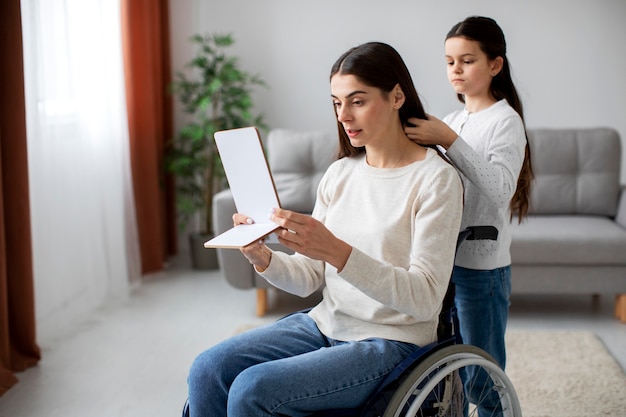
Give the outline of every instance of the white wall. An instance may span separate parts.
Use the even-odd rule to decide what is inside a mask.
[[[394,0],[387,2],[376,0],[319,0],[307,2],[290,0],[249,1],[245,0],[171,0],[173,64],[174,70],[180,70],[193,52],[186,39],[193,33],[232,32],[237,40],[231,51],[238,55],[243,68],[264,78],[271,88],[256,93],[256,105],[271,127],[335,130],[329,95],[328,74],[332,63],[349,47],[371,40],[387,42],[400,52],[410,69],[428,112],[439,117],[460,106],[446,79],[443,52],[444,37],[451,26],[469,15],[486,15],[496,19],[505,32],[514,79],[524,104],[527,127],[584,127],[609,126],[617,129],[626,143],[626,23],[626,0],[529,0],[522,2],[494,0],[439,1],[413,0]],[[622,183],[626,183],[626,144],[623,151]]]

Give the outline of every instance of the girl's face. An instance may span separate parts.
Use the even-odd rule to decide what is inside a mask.
[[[454,37],[446,40],[445,45],[445,56],[447,64],[447,71],[448,79],[457,94],[462,94],[469,98],[480,97],[489,97],[492,78],[501,70],[503,60],[501,56],[491,61],[481,49],[478,42],[460,37]]]
[[[358,147],[379,143],[389,134],[390,130],[398,120],[398,110],[403,103],[404,98],[403,94],[398,94],[394,89],[394,94],[385,95],[381,89],[362,84],[357,77],[338,73],[331,78],[331,95],[337,119],[341,123],[353,146]],[[398,85],[395,90],[400,90]]]

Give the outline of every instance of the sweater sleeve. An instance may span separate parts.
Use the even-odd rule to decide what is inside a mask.
[[[447,166],[434,175],[431,184],[424,184],[416,206],[411,242],[410,264],[408,269],[372,258],[357,248],[353,248],[352,252],[339,276],[376,301],[396,311],[411,316],[420,321],[431,320],[440,310],[443,297],[448,286],[454,261],[455,247],[460,226],[462,211],[462,186],[458,174],[451,166]]]
[[[517,180],[524,158],[526,139],[523,123],[519,117],[508,117],[496,124],[490,136],[480,139],[486,142],[485,154],[481,155],[470,146],[462,137],[458,137],[454,143],[449,147],[446,154],[463,175],[479,189],[481,193],[498,207],[503,208],[507,207],[517,187]]]
[[[302,297],[306,297],[310,295],[320,288],[324,281],[324,262],[311,259],[299,254],[288,255],[287,253],[279,251],[273,251],[270,264],[266,270],[259,274],[275,287],[292,294]]]

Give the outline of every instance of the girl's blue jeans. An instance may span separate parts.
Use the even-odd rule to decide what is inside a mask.
[[[296,313],[271,324],[232,337],[200,354],[193,363],[188,377],[190,417],[217,417],[306,416],[320,410],[358,407],[370,397],[389,372],[407,356],[419,347],[412,344],[376,338],[359,341],[344,342],[329,339],[321,333],[312,319],[306,313]]]
[[[457,309],[461,335],[463,343],[480,347],[488,353],[497,361],[501,368],[505,368],[506,362],[505,333],[510,302],[511,284],[511,271],[510,266],[503,267],[493,270],[474,270],[455,266],[452,279],[456,289],[455,302]],[[462,375],[466,385],[466,393],[474,404],[480,396],[485,396],[484,392],[473,392],[468,382],[477,378],[482,381],[487,380],[484,371],[477,373],[477,369],[470,367],[467,375]],[[499,415],[498,404],[498,398],[495,392],[488,401],[482,400],[484,407],[479,408],[479,415]],[[482,382],[471,386],[483,387]]]

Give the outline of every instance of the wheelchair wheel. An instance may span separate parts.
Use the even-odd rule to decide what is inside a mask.
[[[508,377],[491,356],[481,349],[470,345],[452,345],[434,352],[423,359],[400,383],[384,412],[383,417],[405,417],[448,416],[452,417],[475,416],[488,416],[521,417],[521,409],[517,395]],[[467,389],[474,393],[472,401],[468,400],[463,387],[463,380]],[[464,377],[470,369],[477,378]]]

